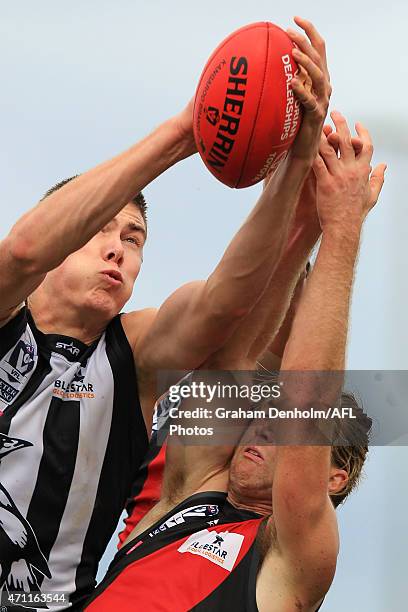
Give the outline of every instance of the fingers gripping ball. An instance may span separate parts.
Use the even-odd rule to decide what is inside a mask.
[[[266,22],[257,22],[241,28],[226,38],[211,55],[203,71],[197,88],[194,107],[194,134],[198,150],[206,166],[215,177],[230,187],[241,188],[250,186],[262,180],[286,155],[298,131],[301,120],[301,108],[291,89],[291,81],[297,70],[297,65],[292,57],[293,43],[285,32],[276,25]]]

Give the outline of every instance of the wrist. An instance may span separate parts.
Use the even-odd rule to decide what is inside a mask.
[[[362,226],[362,221],[357,223],[343,224],[328,224],[324,225],[322,231],[324,240],[336,243],[347,244],[351,246],[354,244],[358,247],[361,238]]]
[[[174,164],[192,155],[197,151],[194,139],[193,131],[190,133],[183,130],[177,116],[175,116],[162,123],[157,129],[162,131],[166,136],[166,144],[164,153],[169,161]]]
[[[183,111],[174,116],[169,120],[173,127],[176,133],[179,147],[180,147],[182,158],[187,157],[197,152],[197,147],[195,141],[193,127],[193,100],[192,99]]]
[[[321,236],[322,231],[319,222],[313,219],[305,219],[300,222],[298,221],[291,227],[285,249],[285,254],[289,255],[297,253],[309,253],[313,248]]]
[[[319,251],[326,252],[332,262],[338,262],[333,266],[337,269],[339,265],[342,271],[354,269],[358,254],[360,245],[361,232],[357,232],[355,227],[350,231],[346,232],[343,228],[331,228],[331,231],[323,231],[322,239]]]
[[[265,187],[264,191],[284,193],[289,191],[295,194],[299,197],[302,188],[312,166],[312,162],[295,156],[293,156],[291,149],[286,157],[278,166],[275,172]]]
[[[292,157],[297,160],[302,161],[312,166],[319,149],[319,144],[322,132],[323,124],[322,120],[315,124],[306,126],[306,118],[304,115],[300,132],[304,132],[298,134],[292,146],[291,151]]]
[[[290,241],[299,241],[305,244],[309,244],[314,245],[320,237],[322,232],[318,218],[314,216],[312,217],[296,218],[294,223],[290,231],[288,243]]]
[[[304,154],[300,154],[296,151],[293,145],[286,158],[287,163],[293,165],[300,171],[304,171],[306,175],[309,173],[312,168],[315,156],[309,152],[305,152]]]

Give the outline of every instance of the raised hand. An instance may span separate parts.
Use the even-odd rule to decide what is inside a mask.
[[[386,164],[379,164],[373,171],[371,165],[373,146],[368,130],[360,123],[356,124],[357,137],[351,135],[349,128],[345,119],[339,112],[335,111],[330,114],[336,128],[336,137],[323,133],[321,137],[319,152],[314,163],[313,168],[317,182],[317,209],[322,230],[339,228],[343,230],[355,228],[359,231],[364,220],[368,213],[377,201],[383,185]]]
[[[299,17],[294,17],[295,23],[305,32],[306,36],[290,28],[286,31],[297,47],[293,50],[293,56],[300,68],[300,73],[291,80],[292,88],[295,95],[303,106],[303,119],[299,132],[291,149],[291,156],[308,160],[314,158],[318,150],[319,141],[328,108],[331,91],[330,79],[327,64],[325,42],[312,23]]]

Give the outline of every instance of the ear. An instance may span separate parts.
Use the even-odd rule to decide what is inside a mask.
[[[328,493],[332,494],[341,492],[346,486],[349,480],[348,475],[346,471],[335,467],[332,467],[331,469],[328,486]]]

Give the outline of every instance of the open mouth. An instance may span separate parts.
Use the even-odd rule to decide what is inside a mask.
[[[265,460],[261,454],[256,447],[245,447],[244,452],[244,456],[253,461],[257,463],[261,463]]]

